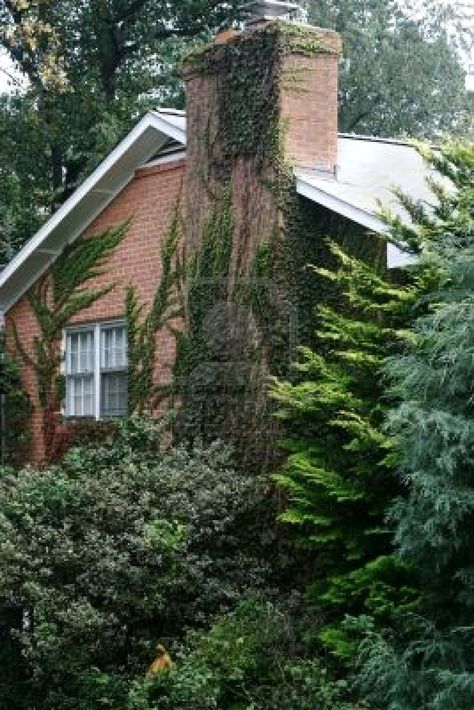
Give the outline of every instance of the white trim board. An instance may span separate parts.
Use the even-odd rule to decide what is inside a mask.
[[[375,215],[367,212],[315,186],[310,184],[302,179],[297,177],[296,182],[297,192],[314,202],[323,206],[334,212],[343,216],[369,229],[378,233],[383,234],[387,232],[386,225]]]

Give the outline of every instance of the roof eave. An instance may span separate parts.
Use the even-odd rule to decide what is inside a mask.
[[[309,183],[302,178],[296,175],[296,188],[298,193],[314,202],[323,206],[332,211],[345,217],[355,223],[360,225],[377,234],[384,236],[388,236],[389,232],[387,225],[378,217],[374,213],[368,212],[333,195]],[[403,268],[416,262],[416,256],[402,250],[394,244],[388,242],[387,247],[387,269]]]
[[[371,231],[381,234],[387,234],[387,227],[383,221],[373,213],[368,212],[305,181],[304,178],[296,176],[296,188],[298,193],[314,202],[323,206],[336,213],[341,215],[358,224],[365,227]]]

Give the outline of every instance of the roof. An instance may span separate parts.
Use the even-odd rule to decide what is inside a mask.
[[[67,244],[75,240],[133,178],[136,169],[153,160],[173,159],[179,146],[184,147],[186,143],[186,117],[184,112],[171,109],[160,109],[147,113],[71,196],[28,242],[0,274],[0,313],[8,311],[14,304],[47,269]],[[310,169],[295,169],[296,187],[300,194],[378,233],[385,233],[386,227],[377,215],[378,201],[406,219],[391,191],[394,186],[399,186],[414,199],[429,200],[430,194],[425,182],[426,168],[416,150],[407,143],[341,134],[338,141],[338,164],[336,176]],[[407,256],[389,244],[388,267],[407,264]]]
[[[407,223],[410,218],[393,193],[395,188],[400,188],[414,199],[429,203],[433,201],[433,196],[426,181],[429,172],[419,153],[411,144],[400,141],[341,134],[338,140],[338,155],[336,175],[308,169],[295,169],[298,193],[324,206],[377,233],[383,234],[387,233],[387,227],[380,217],[380,207],[387,209]],[[402,266],[413,261],[412,257],[389,244],[388,249],[388,267]]]
[[[336,175],[310,170],[296,170],[297,186],[300,193],[344,215],[377,232],[384,232],[386,227],[378,215],[380,203],[389,208],[395,214],[406,220],[406,215],[393,193],[393,189],[398,186],[411,195],[424,200],[429,200],[431,194],[426,183],[426,171],[422,158],[414,148],[408,144],[389,141],[372,140],[342,135],[338,142],[338,165]]]

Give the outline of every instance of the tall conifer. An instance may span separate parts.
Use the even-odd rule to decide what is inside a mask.
[[[367,643],[368,655],[364,673],[374,701],[388,708],[426,708],[466,710],[474,707],[474,216],[474,144],[449,146],[440,153],[428,153],[427,158],[439,176],[433,184],[439,202],[434,219],[425,213],[424,226],[420,232],[422,252],[421,267],[431,274],[433,287],[428,302],[428,312],[415,321],[409,351],[391,359],[386,368],[392,387],[392,396],[400,401],[391,413],[389,421],[408,495],[397,502],[392,511],[399,557],[417,571],[423,600],[423,611],[397,634],[372,635]]]
[[[404,327],[416,294],[415,285],[398,286],[380,270],[349,255],[336,245],[331,246],[338,265],[335,270],[317,269],[317,274],[331,280],[342,293],[337,307],[323,306],[317,309],[318,350],[302,349],[295,382],[275,381],[272,391],[280,406],[279,413],[288,433],[286,444],[290,452],[285,466],[276,478],[289,503],[280,519],[295,526],[298,544],[309,551],[313,566],[310,596],[322,616],[323,626],[318,631],[319,639],[337,656],[348,660],[355,651],[355,645],[343,622],[345,614],[391,617],[403,613],[413,604],[413,594],[407,586],[407,570],[391,556],[391,533],[384,519],[388,504],[400,490],[390,454],[391,442],[383,428],[388,402],[385,398],[381,370],[385,357],[394,353],[404,339]]]

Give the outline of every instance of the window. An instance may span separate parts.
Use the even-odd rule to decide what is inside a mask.
[[[127,410],[127,345],[126,332],[124,326],[102,327],[100,333],[101,341],[100,366],[101,388],[101,404],[100,408],[101,416],[119,416],[125,414]]]
[[[68,332],[66,339],[66,412],[68,416],[94,416],[94,330],[82,330],[75,332]]]
[[[97,418],[120,416],[127,414],[127,339],[125,325],[118,323],[93,325],[76,329],[68,329],[65,334],[65,360],[66,390],[65,411],[67,417],[93,417]]]

